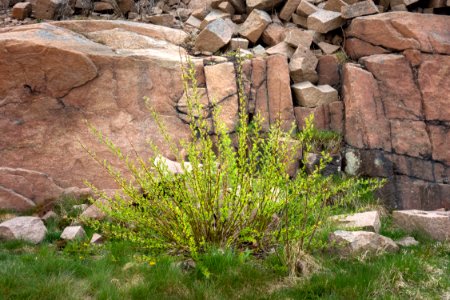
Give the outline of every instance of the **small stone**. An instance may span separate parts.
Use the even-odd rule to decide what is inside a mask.
[[[90,241],[90,244],[99,244],[103,243],[104,240],[102,235],[98,234],[99,233],[94,233]]]
[[[369,253],[372,254],[377,254],[381,252],[396,252],[400,249],[393,240],[387,237],[385,237],[373,232],[359,231],[345,231],[339,230],[330,234],[329,241],[333,244],[333,248],[340,254],[344,256],[363,254]]]
[[[347,19],[351,19],[357,17],[366,15],[370,15],[379,13],[379,11],[377,7],[373,2],[372,0],[366,0],[348,6],[344,6],[341,8],[341,12],[342,18]]]
[[[404,247],[408,247],[415,246],[419,245],[419,242],[412,237],[405,237],[399,240],[395,241],[398,246]]]
[[[340,46],[334,45],[324,42],[320,42],[318,45],[321,50],[326,54],[332,54],[339,50],[340,48]]]
[[[291,58],[295,51],[290,45],[285,42],[284,41],[274,46],[267,49],[266,48],[266,53],[270,55],[275,55],[280,54],[285,56],[289,58]]]
[[[150,23],[163,26],[170,27],[174,25],[175,23],[175,17],[169,14],[160,14],[162,15],[148,16],[145,19],[145,20]]]
[[[335,89],[328,85],[323,85],[315,86],[310,82],[301,82],[293,85],[292,86],[293,91],[298,104],[305,107],[316,107],[323,104],[328,104],[338,100],[338,93]]]
[[[308,29],[316,31],[320,33],[326,33],[340,27],[345,23],[341,16],[341,13],[330,11],[320,10],[310,15],[309,14],[307,21]]]
[[[108,11],[112,11],[114,10],[114,6],[113,8],[112,4],[105,2],[94,2],[94,6],[93,11],[102,13]]]
[[[302,0],[298,7],[297,6],[296,12],[298,15],[307,17],[312,14],[320,10],[320,9],[310,2],[306,0]]]
[[[22,217],[16,217],[12,219],[6,221],[0,224],[0,239],[11,240],[22,240],[30,242],[34,244],[39,244],[44,240],[47,230],[43,222],[40,218],[36,217],[30,217],[24,216]]]
[[[443,241],[450,239],[450,212],[423,211],[419,210],[404,210],[402,211],[393,211],[393,220],[394,224],[403,230],[407,232],[413,232],[417,231],[421,232],[425,234],[431,238],[438,240]]]
[[[32,9],[31,3],[27,2],[19,2],[13,6],[11,16],[16,19],[21,20],[23,20],[31,15]]]
[[[280,19],[287,21],[291,18],[291,15],[295,12],[301,1],[302,0],[287,0],[282,9],[279,15]]]
[[[230,48],[231,50],[244,49],[248,49],[249,42],[247,39],[239,38],[232,38],[230,42]]]
[[[350,215],[346,215],[332,216],[331,220],[338,222],[341,225],[346,228],[356,228],[377,233],[379,232],[381,225],[380,217],[378,211],[367,211],[369,212],[358,213]]]
[[[260,45],[258,45],[253,48],[252,47],[252,51],[255,56],[262,56],[266,55],[266,51],[264,47]]]
[[[200,32],[195,43],[195,49],[200,51],[204,51],[215,52],[224,46],[228,44],[231,39],[232,35],[232,30],[225,20],[221,19],[217,19]]]
[[[49,211],[42,217],[40,218],[45,222],[46,222],[51,219],[54,219],[58,217],[56,213],[53,211]]]
[[[254,43],[258,40],[268,25],[271,21],[270,15],[264,11],[256,9],[254,9],[250,14],[245,22],[241,26],[240,31],[239,29],[239,34]]]
[[[63,231],[60,237],[61,239],[68,240],[73,240],[84,239],[86,236],[86,234],[84,230],[81,226],[67,226]]]
[[[286,33],[286,36],[284,40],[286,43],[295,48],[296,48],[300,45],[309,48],[311,45],[313,40],[312,35],[308,32],[304,30],[297,28],[289,28]]]

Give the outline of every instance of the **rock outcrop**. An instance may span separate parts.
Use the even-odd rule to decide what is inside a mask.
[[[396,50],[395,54],[364,53],[360,61],[362,65],[348,64],[344,65],[343,90],[345,106],[345,141],[352,148],[347,153],[348,169],[350,173],[389,178],[389,183],[385,188],[383,196],[392,206],[405,209],[418,208],[425,209],[450,208],[450,153],[448,145],[450,122],[450,24],[447,16],[413,14],[401,12],[393,12],[372,16],[358,18],[353,21],[348,30],[349,39],[357,39],[374,47],[380,47],[386,52]],[[353,53],[360,51],[347,44],[347,48]]]

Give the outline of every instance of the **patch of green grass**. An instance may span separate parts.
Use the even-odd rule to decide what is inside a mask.
[[[316,254],[323,267],[321,272],[314,274],[310,278],[297,281],[288,281],[286,276],[287,272],[279,259],[275,254],[260,260],[249,254],[230,251],[213,250],[199,256],[195,264],[188,268],[181,257],[165,257],[149,258],[124,242],[109,242],[102,246],[94,246],[81,242],[69,243],[64,250],[58,251],[54,245],[46,243],[36,246],[17,241],[0,243],[0,299],[238,299],[438,299],[450,290],[450,243],[433,243],[421,240],[421,245],[403,250],[398,253],[371,257],[359,257],[351,259],[341,259],[329,253]]]

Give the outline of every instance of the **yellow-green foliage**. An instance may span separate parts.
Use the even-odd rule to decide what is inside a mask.
[[[95,135],[119,158],[124,162],[132,175],[131,180],[127,179],[107,161],[101,162],[121,188],[123,194],[111,198],[101,195],[108,201],[100,207],[109,217],[103,222],[89,221],[110,237],[128,240],[148,249],[170,253],[183,253],[193,256],[211,246],[225,248],[244,249],[248,248],[263,251],[284,246],[288,265],[295,265],[295,255],[306,250],[312,245],[316,231],[323,223],[331,206],[343,204],[349,199],[371,191],[378,186],[377,182],[350,178],[333,179],[320,174],[329,159],[325,152],[321,164],[311,174],[300,168],[296,178],[290,178],[286,171],[302,141],[309,143],[309,137],[313,132],[312,120],[308,121],[300,139],[292,139],[292,132],[283,132],[279,122],[272,125],[268,133],[263,134],[261,129],[262,119],[257,115],[249,125],[246,101],[242,85],[240,59],[237,55],[237,68],[239,88],[239,122],[236,129],[237,147],[233,145],[232,139],[225,125],[219,118],[219,110],[213,107],[212,120],[214,135],[211,135],[211,123],[200,113],[204,108],[200,105],[194,68],[189,61],[187,68],[183,68],[183,80],[187,94],[191,133],[190,140],[180,142],[189,163],[185,163],[177,144],[173,142],[158,115],[152,111],[153,116],[172,151],[181,163],[182,173],[173,175],[162,160],[155,159],[160,153],[156,146],[151,145],[154,156],[147,160],[141,157],[132,159],[121,151],[112,141],[93,128]]]

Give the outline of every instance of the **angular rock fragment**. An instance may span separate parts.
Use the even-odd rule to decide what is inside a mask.
[[[372,0],[367,0],[359,2],[358,2],[354,4],[346,6],[341,7],[341,12],[342,18],[347,19],[351,19],[356,17],[375,14],[379,13],[379,11],[377,7],[373,2]]]
[[[11,12],[12,17],[18,20],[23,20],[31,15],[32,10],[32,6],[30,2],[19,2],[13,6],[12,13]]]
[[[393,211],[392,215],[394,224],[406,232],[420,232],[434,239],[442,241],[450,239],[450,213],[448,212],[429,211],[413,210],[404,210],[402,211]]]
[[[36,217],[29,217],[26,216],[22,217],[16,217],[12,219],[6,221],[0,224],[0,239],[11,240],[22,240],[37,244],[43,241],[47,232],[47,230],[43,222],[40,218]]]
[[[331,87],[332,86],[324,85],[315,86],[310,82],[300,82],[302,83],[297,83],[292,86],[293,91],[298,104],[305,107],[315,107],[321,105],[330,103],[338,100],[338,91]]]
[[[283,41],[283,42],[280,43],[276,45],[265,50],[266,53],[270,55],[275,55],[280,54],[287,57],[287,58],[291,58],[293,55],[295,51],[295,49],[293,48],[287,43]]]
[[[304,28],[307,28],[307,17],[301,16],[297,14],[292,14],[292,22],[295,24]]]
[[[308,16],[320,10],[320,9],[310,2],[306,0],[302,0],[298,7],[297,6],[296,12],[298,15],[307,17]]]
[[[214,9],[206,15],[206,16],[202,21],[200,25],[200,29],[204,29],[207,25],[219,19],[225,19],[230,17],[230,14],[227,13],[219,10]]]
[[[316,71],[318,60],[314,54],[309,50],[309,47],[304,47],[300,45],[292,56],[289,66],[290,73],[292,80],[296,83],[308,81],[315,83],[319,79]]]
[[[90,241],[90,244],[99,244],[103,243],[104,240],[102,235],[98,234],[99,233],[94,233]]]
[[[359,213],[348,215],[343,215],[335,216],[331,217],[332,220],[337,222],[344,227],[349,228],[358,228],[367,231],[378,233],[380,229],[381,225],[380,217],[378,211],[369,211],[367,212]]]
[[[280,43],[284,40],[286,35],[286,31],[284,27],[281,25],[277,23],[272,23],[267,26],[262,35],[262,40],[266,45],[271,46],[275,46],[275,45]]]
[[[228,44],[231,39],[233,33],[230,27],[227,22],[222,19],[217,19],[217,20],[208,25],[206,28],[201,31],[195,43],[195,49],[199,51],[215,52],[221,48]]]
[[[332,54],[339,50],[340,48],[340,46],[334,45],[324,42],[319,42],[321,43],[318,43],[319,48],[326,54]]]
[[[295,48],[296,48],[300,45],[308,48],[312,45],[313,38],[310,32],[303,30],[299,28],[289,28],[286,32],[284,41],[291,46]]]
[[[80,240],[85,238],[86,236],[86,234],[84,230],[81,226],[67,226],[63,231],[60,237],[62,239],[71,241],[74,240]]]
[[[329,240],[338,253],[344,256],[363,254],[369,253],[370,254],[376,254],[384,252],[396,252],[400,249],[395,242],[391,239],[372,232],[360,231],[345,231],[340,230],[330,233]]]
[[[309,14],[307,21],[308,29],[316,31],[320,33],[326,33],[340,27],[345,23],[341,16],[341,13],[330,11],[320,10],[310,15]]]
[[[254,9],[247,18],[245,22],[241,26],[240,31],[239,29],[239,34],[254,43],[258,40],[268,25],[271,21],[270,17],[265,11]]]
[[[341,12],[341,8],[348,5],[345,1],[341,0],[328,0],[325,5],[324,8],[326,10],[338,12]]]
[[[339,63],[337,58],[333,55],[324,55],[319,58],[317,68],[318,78],[319,76],[318,83],[320,85],[327,85],[334,86],[339,84],[340,82],[339,67]]]
[[[295,12],[301,1],[302,0],[287,0],[279,14],[280,19],[287,21],[291,18],[291,15]]]

